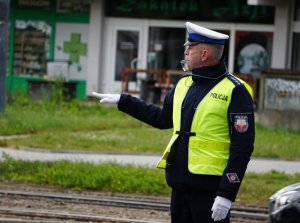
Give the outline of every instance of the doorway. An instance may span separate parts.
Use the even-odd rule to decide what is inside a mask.
[[[104,67],[101,79],[101,88],[108,92],[121,92],[122,86],[121,80],[122,78],[122,68],[145,68],[146,64],[145,60],[142,55],[145,55],[146,47],[145,42],[148,40],[143,37],[147,36],[145,34],[143,23],[138,23],[138,21],[130,20],[129,22],[126,18],[122,20],[111,18],[107,20],[105,26],[105,47],[104,45],[105,54],[103,54],[104,60]],[[131,85],[136,85],[137,73],[130,75],[130,84],[133,88],[138,88],[138,86],[133,86]]]

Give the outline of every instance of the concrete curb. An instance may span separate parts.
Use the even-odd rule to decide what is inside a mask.
[[[103,162],[116,162],[122,164],[126,164],[141,165],[145,166],[154,167],[160,158],[160,156],[152,155],[145,155],[123,154],[116,154],[94,153],[58,152],[53,152],[38,150],[21,150],[9,148],[0,147],[0,154],[4,153],[16,159],[22,160],[37,161],[52,161],[65,160],[77,162],[88,162],[96,164]],[[264,173],[271,172],[273,170],[290,174],[300,173],[300,161],[289,161],[270,159],[264,159],[252,158],[248,166],[247,172]],[[3,158],[1,155],[0,159],[3,160]]]

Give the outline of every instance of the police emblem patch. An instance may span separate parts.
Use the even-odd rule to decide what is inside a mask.
[[[227,173],[226,175],[230,183],[240,183],[240,181],[237,174],[235,173]]]
[[[242,133],[246,132],[247,131],[249,126],[248,119],[247,115],[235,115],[234,118],[234,128],[235,128],[237,132]]]

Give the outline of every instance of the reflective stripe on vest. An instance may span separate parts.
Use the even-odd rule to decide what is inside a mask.
[[[221,175],[226,167],[229,156],[230,141],[227,116],[227,113],[231,98],[232,91],[235,86],[233,82],[226,77],[216,85],[203,99],[199,104],[195,112],[190,131],[197,134],[189,137],[189,141],[188,168],[191,173],[198,174]],[[161,159],[156,166],[159,168],[165,168],[167,164],[167,159],[173,144],[179,135],[175,132],[180,130],[180,123],[182,103],[190,86],[192,85],[193,81],[191,76],[188,76],[181,79],[177,84],[174,95],[173,110],[173,126],[174,128],[172,137]],[[241,79],[237,80],[244,83]],[[252,92],[248,90],[251,94]]]

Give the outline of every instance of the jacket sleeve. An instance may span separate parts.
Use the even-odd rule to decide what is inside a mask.
[[[235,200],[240,186],[247,168],[247,166],[254,148],[255,130],[255,126],[253,106],[253,102],[252,98],[244,86],[241,85],[234,88],[230,105],[228,111],[228,117],[230,136],[230,153],[228,162],[221,179],[217,193],[218,196],[224,197],[233,201]]]
[[[152,104],[148,104],[142,100],[127,94],[121,94],[120,100],[118,104],[118,109],[123,112],[135,118],[156,128],[161,129],[167,129],[173,127],[172,115],[173,103],[173,99],[174,89],[171,89],[167,94],[165,98],[164,103],[162,109],[160,106]]]

